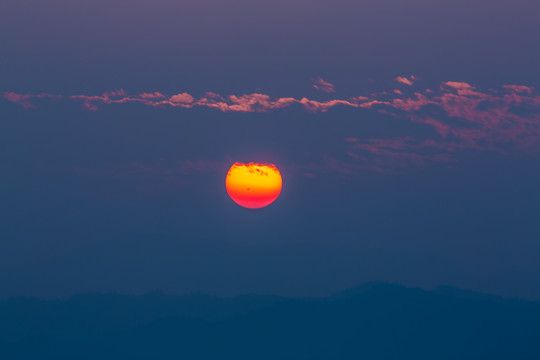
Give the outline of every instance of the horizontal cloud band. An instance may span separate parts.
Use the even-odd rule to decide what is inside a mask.
[[[529,105],[535,107],[540,106],[540,97],[534,94],[534,88],[521,85],[503,85],[501,91],[491,90],[487,93],[478,92],[472,85],[462,82],[448,82],[442,83],[437,95],[431,89],[426,89],[422,92],[415,92],[413,97],[402,97],[403,93],[399,90],[394,90],[393,95],[400,95],[391,99],[390,93],[385,91],[364,96],[359,96],[346,99],[334,99],[326,101],[311,100],[305,97],[299,99],[291,97],[284,97],[272,99],[269,95],[258,93],[223,96],[210,92],[198,99],[185,92],[170,96],[157,92],[134,95],[128,95],[122,90],[104,93],[100,95],[76,95],[66,96],[42,93],[38,94],[22,94],[11,92],[5,92],[0,96],[26,108],[34,108],[32,100],[45,98],[53,100],[68,99],[75,99],[82,100],[85,108],[96,111],[99,104],[119,104],[135,102],[151,106],[161,107],[166,106],[184,108],[205,107],[212,108],[225,112],[262,112],[285,108],[295,104],[300,104],[311,112],[326,111],[333,107],[344,106],[356,108],[370,108],[380,105],[406,111],[418,110],[422,107],[430,104],[443,105],[453,113],[458,113],[459,109],[450,109],[453,102],[456,107],[464,106],[470,109],[470,105],[486,101]]]
[[[372,109],[397,118],[405,118],[414,123],[433,128],[433,136],[416,139],[412,133],[393,139],[361,139],[352,135],[346,139],[349,158],[372,169],[384,170],[390,168],[397,168],[410,165],[421,165],[431,162],[454,162],[452,155],[460,150],[470,150],[504,152],[505,146],[520,151],[531,153],[540,153],[540,97],[532,87],[521,85],[504,85],[498,89],[482,91],[467,83],[447,81],[441,84],[437,90],[424,89],[407,96],[400,90],[387,91],[349,98],[324,101],[311,100],[305,97],[299,99],[291,97],[272,98],[268,95],[259,93],[224,96],[210,92],[197,99],[187,92],[169,96],[159,92],[128,95],[123,91],[107,92],[97,96],[87,95],[64,96],[48,94],[21,94],[10,92],[1,95],[6,99],[27,108],[35,107],[33,100],[46,99],[57,101],[64,99],[81,100],[85,108],[96,112],[100,104],[123,104],[133,102],[155,107],[191,108],[200,107],[212,108],[224,112],[265,112],[289,107],[297,103],[310,112],[324,112],[338,106],[365,109]],[[395,80],[410,89],[416,86],[417,77],[399,77]],[[319,78],[314,81],[318,87],[324,86],[333,91],[335,86]]]

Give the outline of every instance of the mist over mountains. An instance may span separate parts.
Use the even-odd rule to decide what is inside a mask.
[[[88,294],[75,296],[66,300],[41,300],[29,298],[13,298],[0,301],[0,357],[4,359],[292,359],[534,359],[540,358],[540,303],[481,294],[450,287],[440,287],[431,291],[384,283],[368,283],[324,298],[292,298],[252,295],[224,298],[196,294],[177,297],[156,293],[139,296],[107,294]]]

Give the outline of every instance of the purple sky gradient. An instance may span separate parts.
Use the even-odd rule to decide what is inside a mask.
[[[0,9],[0,296],[27,295],[55,297],[90,291],[141,293],[158,289],[173,293],[200,291],[216,294],[271,293],[286,295],[322,295],[369,280],[386,280],[426,287],[448,284],[492,293],[540,299],[540,187],[540,89],[539,2],[520,0],[437,1],[429,0],[311,1],[35,0],[3,0]],[[268,161],[277,165],[285,180],[282,194],[273,205],[258,212],[244,211],[229,200],[223,186],[226,169],[236,161]]]

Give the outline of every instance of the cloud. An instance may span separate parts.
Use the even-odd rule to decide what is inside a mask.
[[[534,89],[535,88],[531,87],[520,85],[503,85],[503,88],[509,91],[510,91],[518,93],[525,93],[531,95]]]
[[[297,102],[303,105],[305,109],[311,112],[324,112],[328,111],[331,107],[341,106],[358,107],[358,104],[350,100],[332,100],[324,102],[321,102],[304,98],[303,98],[295,102]]]
[[[419,109],[429,104],[435,103],[434,101],[427,98],[427,96],[417,92],[414,98],[398,98],[391,101],[390,106],[391,106],[397,109],[408,111],[414,111]]]
[[[34,108],[34,105],[31,100],[34,99],[43,99],[47,98],[55,100],[61,98],[61,95],[56,95],[44,93],[38,94],[23,94],[12,92],[4,92],[1,96],[10,101],[20,105],[26,109]]]
[[[314,88],[321,91],[328,93],[335,93],[335,85],[328,82],[322,79],[321,77],[317,77],[316,79],[312,79],[313,85]]]
[[[169,98],[169,100],[171,103],[178,104],[190,104],[194,102],[194,99],[190,94],[186,93],[182,93],[180,94],[174,95]]]
[[[475,91],[475,87],[467,83],[463,82],[459,82],[447,81],[442,84],[441,87],[443,91],[445,86],[453,89],[456,90],[458,95],[482,96],[483,94]]]
[[[162,99],[166,97],[165,95],[159,92],[155,92],[153,93],[143,93],[138,96],[143,99],[153,99],[151,100],[158,99]]]
[[[147,106],[191,109],[199,107],[225,112],[263,112],[274,111],[297,105],[310,112],[325,112],[337,107],[347,107],[382,113],[405,122],[402,133],[394,138],[374,137],[365,139],[355,136],[348,136],[346,140],[348,156],[355,171],[370,169],[374,171],[394,170],[410,166],[424,166],[435,162],[448,164],[454,162],[460,153],[467,151],[486,151],[502,153],[520,152],[534,154],[540,153],[540,97],[533,87],[522,85],[503,85],[498,89],[482,90],[466,82],[445,81],[435,90],[425,89],[406,96],[402,91],[385,91],[341,99],[337,98],[325,101],[320,101],[307,98],[275,97],[261,93],[256,93],[224,96],[210,91],[199,97],[186,92],[169,95],[159,92],[147,92],[131,95],[122,90],[107,92],[100,95],[74,95],[63,98],[57,95],[45,94],[22,94],[11,92],[2,93],[2,97],[25,108],[33,108],[35,99],[48,99],[58,101],[82,101],[83,107],[96,112],[102,104],[116,104],[137,103]],[[326,163],[344,171],[346,165],[333,160]],[[420,125],[426,131],[417,131]],[[311,168],[306,173],[314,173]]]
[[[417,79],[414,75],[411,75],[409,79],[406,77],[399,76],[394,80],[397,81],[399,83],[410,86],[412,86]]]
[[[94,96],[84,95],[74,95],[69,98],[83,100],[83,107],[93,111],[97,110],[99,104],[117,104],[131,102],[136,102],[151,106],[159,107],[166,106],[186,108],[205,107],[214,109],[225,112],[263,112],[285,108],[295,104],[300,104],[307,110],[311,112],[324,112],[333,107],[341,105],[352,107],[369,107],[373,104],[371,101],[360,103],[368,97],[361,97],[344,100],[339,99],[324,101],[311,100],[305,97],[300,99],[289,97],[285,97],[272,99],[269,95],[258,93],[224,96],[210,92],[198,99],[194,98],[191,94],[185,92],[167,97],[160,93],[149,94],[145,93],[138,95],[126,96],[118,96],[119,92],[108,92],[101,95]]]
[[[376,138],[362,139],[351,137],[345,139],[350,150],[348,154],[352,160],[362,161],[365,165],[395,171],[412,166],[425,166],[432,163],[454,163],[459,155],[465,151],[473,151],[505,153],[519,152],[535,154],[540,153],[540,96],[534,94],[533,88],[525,86],[507,85],[502,87],[503,91],[497,91],[492,89],[488,92],[481,92],[469,83],[452,81],[442,83],[438,94],[431,92],[417,93],[411,98],[399,98],[382,103],[386,111],[398,118],[406,117],[413,123],[422,124],[434,130],[433,134],[421,137],[409,135],[395,138]],[[422,133],[417,131],[408,131],[411,135]],[[528,110],[520,112],[515,109]]]

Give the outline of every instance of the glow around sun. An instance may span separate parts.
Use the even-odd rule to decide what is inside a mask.
[[[226,177],[226,188],[231,199],[241,206],[252,209],[266,207],[276,200],[280,193],[282,188],[282,180],[280,172],[275,165],[266,163],[244,163],[236,162],[229,170]]]

